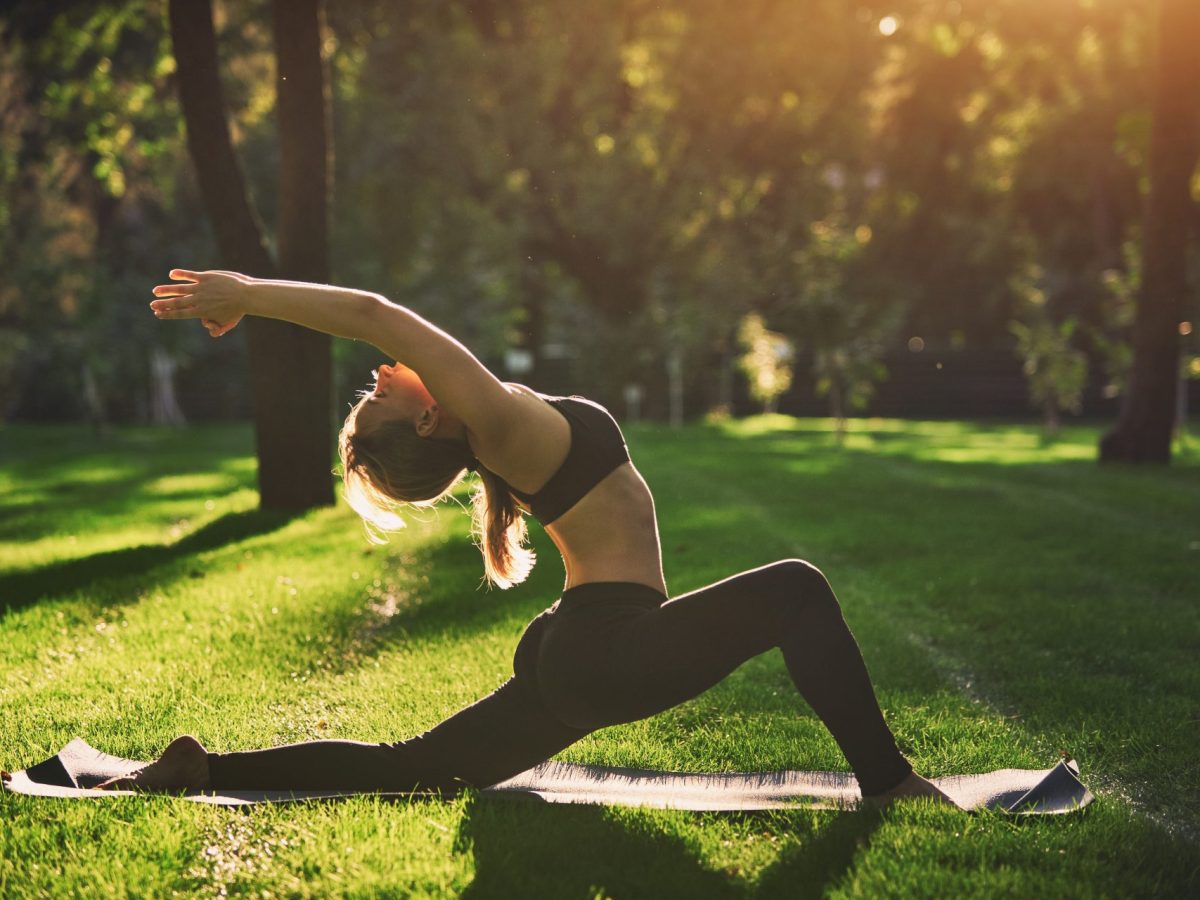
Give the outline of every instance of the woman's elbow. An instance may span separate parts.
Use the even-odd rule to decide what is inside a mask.
[[[380,327],[386,323],[397,307],[381,294],[366,292],[361,292],[356,295],[354,315],[355,320],[358,324],[358,338],[367,342],[374,343],[380,335]]]

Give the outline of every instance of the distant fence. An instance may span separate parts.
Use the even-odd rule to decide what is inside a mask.
[[[912,352],[902,349],[884,356],[887,378],[876,386],[876,391],[864,410],[853,411],[852,415],[904,418],[1005,418],[1039,420],[1042,412],[1032,404],[1020,360],[1009,350],[957,350]],[[824,417],[830,415],[828,398],[815,396],[811,357],[803,355],[796,362],[794,387],[779,400],[779,412],[802,417]],[[1106,378],[1097,365],[1092,365],[1082,404],[1081,417],[1116,419],[1121,399],[1105,396]],[[740,416],[756,412],[758,408],[746,393],[741,378],[735,379],[733,413]],[[1193,421],[1200,421],[1200,381],[1187,381],[1187,408]],[[696,404],[702,408],[705,398],[694,397]],[[689,415],[703,413],[703,408],[688,410]],[[1064,412],[1064,421],[1070,421],[1072,415]]]
[[[968,350],[911,352],[903,350],[885,356],[883,361],[888,373],[887,379],[880,383],[862,415],[908,418],[1036,418],[1041,414],[1031,402],[1021,363],[1009,350]],[[829,414],[828,399],[814,395],[810,360],[801,358],[797,364],[795,388],[781,400],[780,411],[799,416],[824,416]],[[1093,370],[1084,394],[1083,415],[1097,417],[1116,416],[1120,399],[1104,397],[1105,380],[1102,373]]]

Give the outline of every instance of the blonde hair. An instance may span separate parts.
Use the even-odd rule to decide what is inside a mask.
[[[369,429],[358,427],[357,417],[365,398],[352,408],[339,434],[339,452],[347,502],[363,518],[369,539],[375,543],[386,543],[385,534],[406,526],[398,510],[405,504],[420,508],[431,507],[448,494],[468,470],[475,470],[481,478],[472,493],[473,532],[484,558],[485,578],[502,590],[525,581],[535,562],[535,553],[524,545],[527,535],[525,520],[505,481],[478,463],[465,442],[419,436],[411,422],[401,419],[386,420]]]

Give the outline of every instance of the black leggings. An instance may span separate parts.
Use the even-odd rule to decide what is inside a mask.
[[[417,737],[393,744],[340,741],[315,741],[255,751],[208,754],[212,786],[218,789],[270,789],[391,791],[452,790],[463,785],[484,786],[502,781],[544,760],[598,728],[652,716],[700,694],[754,656],[778,646],[797,689],[830,730],[853,769],[864,795],[879,794],[898,784],[911,772],[881,714],[861,654],[829,583],[818,569],[801,560],[786,560],[739,574],[671,600],[645,585],[619,582],[592,583],[572,588],[528,625],[515,651],[513,676],[494,692]]]

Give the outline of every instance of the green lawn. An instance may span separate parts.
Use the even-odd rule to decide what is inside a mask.
[[[826,422],[765,417],[716,426],[628,429],[635,458],[657,495],[669,586],[674,594],[773,559],[800,555],[822,567],[838,592],[901,744],[926,774],[1051,765],[1061,749],[1073,753],[1100,800],[1080,815],[1017,821],[908,803],[880,813],[799,812],[737,815],[540,806],[477,796],[389,805],[374,800],[233,812],[162,798],[67,803],[0,795],[0,896],[423,894],[511,897],[1110,896],[1194,894],[1200,881],[1200,457],[1191,454],[1169,469],[1097,468],[1094,429],[1074,428],[1048,447],[1029,426],[860,421],[839,452]],[[555,598],[563,575],[546,537],[535,535],[542,560],[529,583],[509,592],[477,591],[482,567],[455,507],[424,516],[386,548],[372,548],[345,507],[292,518],[256,513],[249,429],[121,430],[97,437],[78,428],[0,428],[0,766],[17,769],[49,755],[77,734],[110,753],[147,758],[184,731],[220,751],[323,737],[392,741],[420,731],[503,680],[522,625]],[[685,769],[846,768],[833,742],[795,695],[777,653],[750,662],[715,690],[668,714],[594,735],[562,754],[573,761]]]

